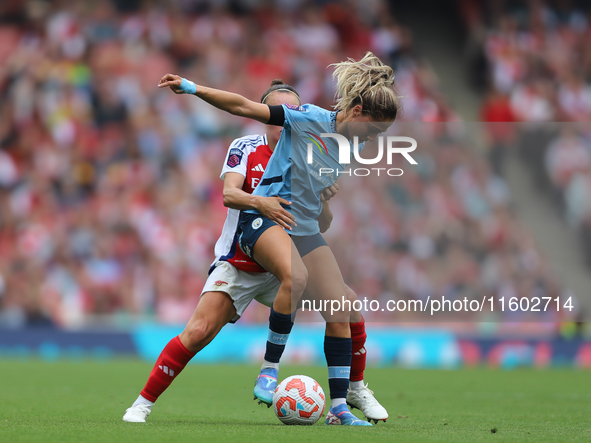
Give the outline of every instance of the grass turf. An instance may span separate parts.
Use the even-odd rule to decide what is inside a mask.
[[[0,360],[0,441],[13,442],[158,442],[207,441],[281,442],[326,441],[344,438],[366,442],[415,441],[470,441],[591,441],[591,376],[589,372],[573,370],[518,370],[466,369],[445,371],[389,369],[371,369],[366,372],[366,379],[390,414],[389,421],[370,428],[349,428],[323,425],[321,421],[312,427],[285,426],[278,421],[271,410],[252,401],[252,386],[259,368],[252,366],[212,365],[190,365],[159,400],[146,424],[123,423],[120,418],[139,393],[151,368],[149,364],[133,360],[115,360],[103,363],[86,361],[48,363],[35,360]],[[281,376],[304,373],[315,378],[327,389],[326,368],[283,366]]]

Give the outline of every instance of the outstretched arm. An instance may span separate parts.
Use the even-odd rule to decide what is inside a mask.
[[[167,74],[163,76],[158,85],[159,88],[170,87],[172,91],[178,94],[190,94],[195,95],[210,104],[222,110],[230,113],[234,115],[250,118],[266,124],[269,123],[270,116],[269,106],[264,104],[252,101],[238,94],[216,89],[206,87],[198,85],[177,75],[171,74]]]

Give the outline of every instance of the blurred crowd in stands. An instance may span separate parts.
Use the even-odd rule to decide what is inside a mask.
[[[374,177],[359,186],[359,178],[343,179],[341,183],[341,198],[336,198],[331,206],[335,215],[333,226],[325,235],[334,251],[349,284],[358,291],[358,296],[381,300],[382,307],[390,300],[465,300],[499,299],[545,297],[573,298],[574,305],[577,298],[565,289],[557,279],[548,260],[538,250],[530,233],[512,214],[510,190],[503,178],[491,172],[491,166],[467,141],[458,124],[410,124],[404,132],[417,139],[421,152],[415,155],[419,168],[403,168],[405,172],[401,180],[381,180]],[[447,318],[454,321],[480,320],[485,321],[552,321],[560,318],[555,312],[528,314],[524,312],[500,312],[500,305],[495,301],[493,313],[488,302],[481,313],[465,312],[449,314]],[[374,313],[377,319],[421,319],[420,315],[393,313]],[[342,240],[348,232],[347,241]]]
[[[343,180],[341,194],[331,202],[336,219],[327,234],[347,281],[360,295],[378,299],[481,298],[485,294],[514,297],[569,295],[525,229],[511,213],[511,194],[502,176],[502,162],[490,162],[468,146],[453,123],[459,120],[438,89],[436,74],[415,54],[410,31],[395,18],[385,1],[310,2],[281,0],[274,2],[180,0],[161,2],[134,0],[61,1],[5,0],[0,3],[0,326],[43,324],[80,328],[106,316],[113,325],[141,316],[167,323],[183,323],[192,315],[213,257],[213,246],[221,230],[226,211],[222,204],[220,170],[229,143],[237,136],[265,131],[263,126],[224,114],[192,97],[182,97],[155,87],[167,71],[258,99],[272,79],[280,78],[298,88],[303,101],[330,108],[335,88],[327,65],[372,51],[396,70],[398,88],[403,96],[404,121],[429,125],[430,130],[415,129],[420,138],[419,168],[406,168],[402,179]],[[587,21],[575,13],[570,19],[546,14],[529,38],[513,35],[524,28],[507,19],[487,37],[486,54],[493,68],[496,91],[490,98],[501,111],[522,119],[519,109],[535,109],[535,121],[569,114],[588,104],[577,95],[584,72],[567,78],[559,95],[547,78],[526,81],[532,68],[554,76],[566,75],[565,71],[549,72],[547,68],[563,64],[573,45],[589,57],[591,45],[581,45]],[[542,51],[548,62],[522,53],[541,51],[545,29],[554,30],[553,51]],[[241,321],[266,321],[268,310],[252,306]],[[461,315],[462,320],[498,319],[499,312]],[[519,321],[530,319],[526,313],[507,313],[499,319]],[[556,322],[564,313],[549,312],[543,319]],[[388,320],[378,313],[367,320]],[[498,143],[508,136],[501,130]],[[350,243],[338,242],[346,235]]]
[[[495,122],[526,122],[522,124],[491,123],[491,157],[498,170],[502,171],[503,157],[509,146],[516,146],[524,162],[531,171],[535,185],[557,204],[568,223],[580,236],[587,256],[591,263],[591,3],[585,1],[563,0],[505,1],[484,1],[460,0],[473,45],[472,58],[473,76],[476,86],[488,89],[488,96],[482,107],[482,121]]]

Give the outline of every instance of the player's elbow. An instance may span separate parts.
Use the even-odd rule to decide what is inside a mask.
[[[253,102],[247,99],[243,98],[243,100],[236,104],[232,109],[231,113],[238,116],[253,119],[265,123],[269,121],[269,115],[264,115],[264,112],[260,109],[261,104]]]
[[[233,199],[232,198],[232,193],[231,189],[224,189],[223,192],[223,205],[228,208],[232,208]]]
[[[250,100],[243,97],[241,97],[230,107],[229,112],[234,115],[242,117],[249,117],[250,111]]]
[[[332,220],[332,219],[333,218],[319,221],[319,227],[320,233],[324,233],[330,228]]]
[[[245,116],[245,112],[244,107],[237,105],[236,105],[228,108],[227,111],[231,114],[236,116],[243,117]]]

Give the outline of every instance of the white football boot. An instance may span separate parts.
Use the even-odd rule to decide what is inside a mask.
[[[359,389],[354,390],[350,389],[348,390],[347,399],[347,403],[350,407],[360,409],[370,423],[372,420],[376,423],[381,420],[385,422],[388,418],[388,414],[386,410],[377,400],[374,395],[373,391],[369,389],[367,383]]]
[[[151,406],[144,404],[138,404],[127,409],[123,417],[123,421],[125,422],[142,423],[146,422],[146,418],[150,415],[151,411]]]

